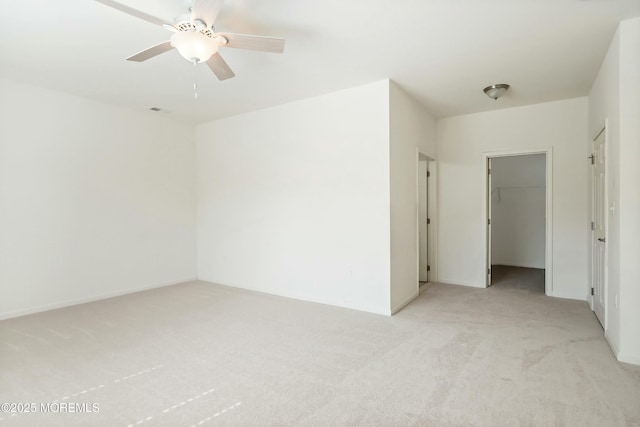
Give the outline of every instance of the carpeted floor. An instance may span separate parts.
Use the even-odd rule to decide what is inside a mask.
[[[640,425],[640,367],[620,364],[614,358],[593,315],[584,302],[553,299],[517,286],[494,286],[485,290],[433,283],[409,306],[392,318],[197,282],[179,285],[0,322],[0,402],[36,403],[35,413],[0,413],[0,426],[172,426],[227,425],[308,426],[405,426],[420,425],[539,426],[551,425],[578,426]]]
[[[491,265],[492,277],[492,285],[502,290],[513,291],[524,291],[535,294],[545,294],[545,269],[528,268],[499,265]]]

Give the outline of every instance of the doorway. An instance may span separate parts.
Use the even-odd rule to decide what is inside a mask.
[[[528,291],[552,295],[551,234],[552,190],[551,185],[552,173],[551,148],[542,150],[498,152],[484,153],[486,184],[485,188],[486,288],[507,278],[513,283],[514,274],[522,280],[515,281]]]
[[[435,246],[434,248],[435,236],[434,218],[435,210],[435,179],[434,175],[435,167],[435,161],[419,152],[418,171],[418,257],[418,263],[419,289],[433,281],[435,276]]]

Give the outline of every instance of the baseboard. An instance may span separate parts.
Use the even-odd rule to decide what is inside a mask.
[[[640,357],[639,355],[635,355],[623,353],[618,353],[617,356],[617,360],[621,362],[640,366]]]
[[[182,279],[134,288],[101,294],[93,296],[75,299],[24,309],[0,313],[0,320],[3,320],[28,315],[56,309],[82,304],[101,300],[120,296],[139,292],[178,284],[197,280],[196,276],[190,276],[190,277]]]
[[[619,360],[619,351],[617,347],[613,341],[610,338],[606,331],[605,331],[604,335],[606,340],[608,343],[615,357]]]
[[[463,286],[479,288],[486,288],[485,284],[480,284],[473,282],[460,281],[458,280],[444,278],[440,278],[440,280],[438,280],[438,283]]]
[[[629,354],[620,352],[614,342],[610,339],[609,335],[605,331],[605,338],[610,346],[612,351],[619,362],[631,364],[640,366],[640,355]]]
[[[210,277],[200,276],[198,280],[210,283],[216,285],[224,286],[263,294],[313,303],[322,304],[347,309],[387,316],[391,316],[391,312],[389,308],[382,308],[370,306],[353,304],[345,301],[336,301],[310,297],[302,295],[291,294],[274,290],[264,290],[218,280]]]
[[[548,296],[556,298],[568,299],[572,300],[581,301],[587,301],[587,299],[585,299],[585,296],[578,295],[564,294],[560,294],[552,291]]]
[[[497,262],[493,262],[492,265],[495,266],[517,267],[524,268],[536,269],[540,269],[544,270],[546,266],[542,265],[543,266],[536,265],[516,264],[503,263]]]
[[[412,295],[402,302],[391,308],[391,315],[395,314],[414,300],[414,299],[418,297],[420,293],[416,291],[416,293]]]

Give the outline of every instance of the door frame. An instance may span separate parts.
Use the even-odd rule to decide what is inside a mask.
[[[545,227],[546,231],[545,240],[545,294],[548,296],[553,296],[553,190],[553,150],[551,146],[546,148],[505,150],[486,152],[482,152],[483,188],[482,226],[485,244],[484,249],[485,268],[484,271],[484,287],[489,287],[490,276],[488,272],[491,267],[491,255],[488,248],[490,247],[491,237],[488,224],[491,199],[490,198],[491,190],[488,186],[489,181],[487,178],[488,172],[489,158],[506,157],[535,154],[545,154],[545,167],[546,171],[545,190],[546,211],[545,220]]]
[[[416,283],[417,291],[420,292],[419,282],[420,272],[420,256],[419,221],[419,205],[420,197],[418,180],[420,179],[419,168],[420,161],[426,161],[428,164],[427,169],[430,173],[430,177],[428,181],[428,196],[427,207],[428,205],[427,217],[431,219],[428,230],[428,263],[431,267],[429,278],[429,283],[437,282],[437,276],[438,272],[437,265],[438,258],[437,251],[437,240],[438,236],[437,229],[437,204],[438,200],[437,183],[437,172],[438,164],[436,159],[421,152],[416,148],[416,219],[415,227],[416,237],[416,259],[417,263],[416,268],[417,279]]]

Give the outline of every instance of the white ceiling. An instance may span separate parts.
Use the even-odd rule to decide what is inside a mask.
[[[237,76],[221,83],[203,64],[197,68],[199,99],[193,100],[194,67],[174,50],[140,64],[123,60],[128,56],[170,38],[168,31],[90,0],[0,0],[0,76],[138,109],[161,107],[177,119],[196,123],[306,98],[391,77],[437,118],[587,95],[620,20],[640,16],[640,0],[227,0],[216,25],[217,30],[280,37],[288,40],[283,55],[226,48],[220,51]],[[184,9],[184,0],[121,0],[127,5],[170,21]],[[497,102],[483,95],[482,88],[493,83],[511,83],[512,89]]]

